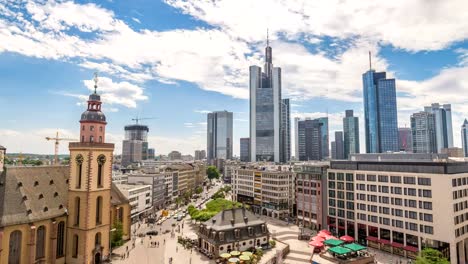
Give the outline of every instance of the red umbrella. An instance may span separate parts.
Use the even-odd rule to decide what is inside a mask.
[[[309,245],[315,247],[322,247],[324,246],[322,242],[316,241],[313,241],[309,242]]]
[[[334,236],[330,235],[329,235],[325,237],[326,240],[333,239],[338,240],[338,238]]]
[[[317,235],[317,236],[325,238],[330,235],[322,232],[319,232]]]
[[[316,236],[311,239],[313,241],[323,242],[325,239],[325,238],[320,236]]]
[[[325,229],[323,230],[322,230],[319,232],[325,233],[331,235],[331,232]]]
[[[354,238],[350,236],[346,235],[341,237],[340,236],[340,240],[344,241],[345,242],[353,242],[354,240]]]

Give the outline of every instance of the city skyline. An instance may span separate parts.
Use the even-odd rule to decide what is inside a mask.
[[[360,149],[365,149],[361,74],[367,70],[367,51],[372,50],[374,67],[396,79],[399,127],[409,126],[409,115],[432,103],[435,97],[441,104],[452,104],[452,117],[454,146],[461,147],[460,127],[468,111],[464,103],[467,99],[462,91],[467,82],[468,70],[466,32],[467,24],[461,12],[464,8],[454,2],[430,6],[436,11],[429,22],[423,8],[400,6],[401,10],[412,8],[412,17],[420,23],[410,22],[404,12],[384,12],[392,8],[392,2],[378,8],[385,14],[372,12],[370,4],[365,2],[355,7],[338,5],[343,14],[327,13],[327,3],[312,7],[305,3],[303,10],[298,10],[290,3],[271,2],[271,14],[262,14],[260,2],[247,8],[242,0],[233,7],[223,1],[218,5],[173,0],[164,2],[118,3],[104,2],[97,4],[78,2],[19,3],[11,6],[1,3],[0,27],[5,30],[0,33],[0,77],[3,81],[0,102],[3,111],[0,131],[1,143],[12,152],[52,154],[54,146],[43,137],[54,135],[57,129],[63,137],[78,138],[75,116],[80,113],[84,99],[92,88],[92,73],[98,71],[108,119],[112,121],[107,130],[107,140],[116,144],[115,154],[121,153],[124,126],[135,116],[154,116],[158,118],[144,123],[153,131],[148,139],[149,145],[156,149],[156,156],[178,150],[185,154],[206,147],[206,113],[224,109],[234,112],[234,155],[239,155],[239,138],[248,136],[248,65],[261,65],[267,27],[270,31],[270,44],[275,50],[275,63],[283,68],[283,98],[291,98],[291,117],[329,117],[329,135],[341,130],[344,109],[353,109],[360,121]],[[370,15],[369,22],[377,26],[362,25],[353,14],[360,11]],[[397,34],[384,31],[390,23],[406,30]],[[294,23],[280,23],[271,18],[279,16],[288,18]],[[330,21],[348,21],[347,25],[331,26]],[[67,144],[61,144],[59,154],[67,153]],[[129,54],[121,54],[122,46],[123,42]],[[227,15],[220,21],[214,14]],[[14,13],[23,13],[22,18],[14,17]],[[426,28],[431,32],[421,32],[421,27]],[[166,111],[175,105],[178,110]],[[254,11],[244,15],[246,9]],[[291,154],[295,144],[291,141]],[[444,26],[453,24],[461,27]]]

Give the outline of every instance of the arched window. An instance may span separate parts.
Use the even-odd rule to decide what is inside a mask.
[[[81,188],[82,178],[82,167],[84,159],[82,155],[80,154],[78,154],[75,159],[77,166],[77,173],[76,188]]]
[[[100,196],[98,196],[96,200],[96,225],[100,225],[102,222],[102,203],[103,198]]]
[[[64,255],[64,250],[65,232],[65,225],[64,221],[62,221],[58,224],[57,233],[57,239],[56,252],[57,258],[63,257]]]
[[[81,142],[84,142],[85,141],[85,137],[83,136],[82,135]]]
[[[95,239],[95,245],[101,245],[101,234],[99,231],[97,234],[96,232]]]
[[[22,239],[22,235],[21,231],[17,230],[13,231],[10,235],[9,243],[9,247],[8,264],[14,264],[21,263],[21,253]]]
[[[99,188],[103,187],[103,178],[102,180],[103,174],[103,165],[104,165],[106,161],[106,157],[102,154],[97,157],[98,168],[97,187]]]
[[[80,199],[79,197],[75,197],[75,217],[74,221],[75,220],[74,224],[75,226],[79,226],[80,216]]]
[[[45,258],[45,246],[46,240],[45,242],[46,234],[46,230],[44,226],[41,226],[37,229],[36,234],[36,259],[40,259]]]
[[[78,256],[78,249],[79,239],[78,235],[75,234],[73,237],[73,241],[72,256],[73,258],[77,258]]]
[[[94,141],[94,136],[90,136],[90,142],[93,143]]]
[[[102,143],[102,136],[99,136],[99,143]]]

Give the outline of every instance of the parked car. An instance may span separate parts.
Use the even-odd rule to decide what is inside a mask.
[[[146,235],[158,235],[158,231],[152,230],[147,232],[146,231]]]

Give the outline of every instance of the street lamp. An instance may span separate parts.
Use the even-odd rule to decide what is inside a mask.
[[[113,262],[112,261],[112,243],[111,245],[112,237],[112,232],[116,231],[116,228],[112,228],[111,230],[110,228],[109,239],[109,263]]]

